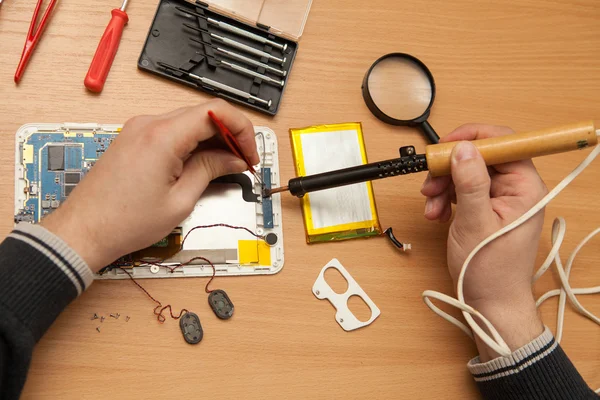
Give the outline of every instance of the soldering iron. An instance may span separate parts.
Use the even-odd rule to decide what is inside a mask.
[[[451,153],[457,142],[450,142],[430,145],[426,146],[425,154],[417,154],[413,146],[400,147],[400,157],[393,159],[307,176],[299,177],[289,180],[288,185],[265,190],[264,196],[268,197],[275,193],[288,191],[294,196],[303,197],[306,193],[395,176],[427,171],[433,176],[441,176],[450,174]],[[497,137],[476,140],[472,141],[482,155],[488,166],[581,149],[597,144],[600,131],[596,132],[594,121],[586,121],[558,127]]]

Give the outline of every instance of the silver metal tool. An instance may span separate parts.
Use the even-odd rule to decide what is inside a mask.
[[[232,47],[246,52],[260,57],[266,57],[270,61],[283,65],[286,61],[286,57],[283,57],[283,59],[276,57],[268,53],[255,48],[244,44],[234,40],[217,35],[213,33],[209,33],[210,37],[215,39]],[[208,33],[190,24],[184,23],[183,25],[188,28],[197,32],[202,33]],[[202,40],[194,38],[189,38],[196,42],[204,44],[209,44]]]
[[[283,59],[276,57],[268,53],[228,38],[227,38],[211,33],[210,36],[215,39],[224,43],[232,47],[260,57],[265,57],[269,60],[282,65],[286,62],[286,57],[283,57]]]
[[[214,88],[222,90],[224,92],[243,98],[247,100],[252,100],[264,106],[270,107],[272,103],[272,99],[266,100],[262,99],[247,92],[232,87],[213,80],[208,78],[202,77],[181,69],[162,62],[158,62],[158,65],[166,69],[168,69],[181,72],[187,75],[191,78],[199,81],[205,84]]]
[[[260,43],[267,44],[284,52],[287,48],[287,44],[283,44],[283,45],[263,37],[244,30],[220,21],[215,20],[211,18],[207,18],[208,22],[212,24],[217,26],[222,29],[256,41]]]
[[[283,80],[275,79],[260,73],[256,72],[235,64],[222,60],[218,61],[224,65],[232,69],[248,76],[259,78],[265,81],[281,87],[283,87],[285,83]]]
[[[229,51],[219,47],[216,47],[216,51],[236,60],[253,66],[262,67],[268,71],[283,77],[287,76],[287,71],[280,70],[269,65],[255,60],[251,58]]]
[[[205,19],[211,24],[217,26],[223,30],[238,34],[239,35],[251,39],[260,43],[267,44],[284,52],[287,48],[287,44],[281,44],[256,34],[249,32],[245,30],[221,21],[216,20],[212,18],[194,12],[186,9],[182,7],[176,7],[176,9],[182,12],[196,17]]]

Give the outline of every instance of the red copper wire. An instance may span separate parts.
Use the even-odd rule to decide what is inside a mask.
[[[153,297],[132,275],[132,274],[122,267],[114,266],[127,274],[134,284],[138,286],[149,298],[157,304],[153,311],[156,316],[159,323],[163,323],[167,320],[163,313],[168,308],[171,318],[178,320],[183,314],[189,311],[186,309],[182,309],[177,316],[174,315],[171,304],[163,306],[161,302]],[[204,257],[197,256],[185,262],[172,265],[163,265],[164,260],[152,261],[139,261],[144,264],[153,265],[166,268],[172,273],[178,268],[188,265],[197,260],[202,260],[208,263],[212,269],[213,273],[209,280],[205,286],[205,293],[210,293],[215,289],[209,289],[209,285],[214,279],[216,275],[216,268],[211,261]],[[192,231],[199,229],[217,227],[224,227],[239,230],[244,230],[257,238],[263,239],[263,236],[257,234],[245,227],[221,224],[217,224],[197,226],[191,229],[185,236],[181,244],[181,249],[186,239]]]
[[[196,226],[189,230],[187,234],[185,235],[181,244],[181,248],[183,248],[183,244],[184,244],[187,238],[193,231],[197,229],[201,229],[217,227],[223,227],[238,230],[244,230],[251,234],[252,235],[257,238],[261,239],[265,238],[261,235],[260,235],[245,227],[237,226],[235,226],[227,224],[220,223],[218,224],[204,225]]]

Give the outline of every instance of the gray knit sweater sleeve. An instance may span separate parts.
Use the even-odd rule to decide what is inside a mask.
[[[63,241],[41,226],[21,223],[13,231],[0,245],[0,400],[18,399],[25,382],[34,346],[68,304],[86,289],[93,282],[93,274],[84,261]]]
[[[532,399],[557,400],[598,400],[598,396],[590,389],[568,358],[548,328],[546,327],[545,331],[533,341],[512,353],[510,357],[500,357],[485,363],[480,363],[478,356],[468,363],[468,368],[473,376],[484,399],[489,400],[528,400]]]

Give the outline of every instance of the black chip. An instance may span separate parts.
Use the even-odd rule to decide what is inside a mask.
[[[64,177],[64,183],[67,184],[77,184],[80,182],[81,174],[77,172],[78,173],[72,172],[65,172]]]
[[[58,146],[48,146],[48,171],[59,171],[64,170],[65,159],[64,146]]]
[[[271,246],[273,246],[277,243],[278,239],[277,235],[274,233],[268,233],[265,237],[264,239],[267,244]]]
[[[203,330],[200,321],[199,317],[195,314],[191,312],[188,312],[180,318],[180,327],[185,341],[190,344],[196,344],[200,342],[203,337]]]
[[[64,196],[67,197],[68,197],[76,186],[77,185],[65,185],[64,188]]]

